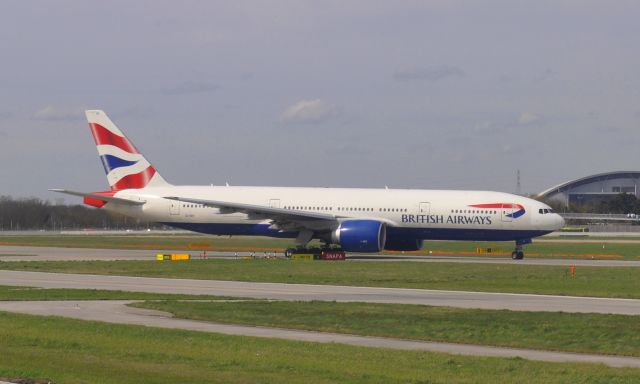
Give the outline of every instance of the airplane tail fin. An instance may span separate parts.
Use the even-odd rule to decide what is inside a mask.
[[[107,175],[108,182],[112,191],[127,189],[140,189],[149,186],[170,186],[164,179],[109,118],[102,110],[86,110],[86,116],[101,160]]]

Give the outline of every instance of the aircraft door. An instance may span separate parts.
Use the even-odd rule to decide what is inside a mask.
[[[422,215],[429,215],[430,213],[430,202],[420,202],[419,205],[419,213]]]
[[[512,216],[515,210],[511,205],[503,205],[502,212],[502,222],[512,222]]]
[[[272,208],[280,208],[280,199],[270,199],[269,203],[269,207]]]
[[[179,215],[180,213],[180,208],[181,202],[179,201],[174,200],[170,200],[170,208],[169,206],[170,215]]]

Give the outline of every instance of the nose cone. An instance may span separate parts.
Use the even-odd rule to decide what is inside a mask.
[[[563,217],[558,214],[553,213],[554,218],[553,219],[555,223],[554,228],[554,230],[558,230],[564,227],[565,225],[565,221]]]

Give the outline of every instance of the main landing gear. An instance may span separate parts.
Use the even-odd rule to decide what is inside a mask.
[[[520,240],[516,240],[516,247],[511,256],[513,260],[522,260],[524,257],[524,245],[529,244],[533,241],[530,239],[518,239]]]

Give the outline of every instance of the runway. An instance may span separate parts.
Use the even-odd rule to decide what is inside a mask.
[[[58,316],[120,324],[132,324],[163,328],[178,329],[246,336],[285,339],[290,340],[325,343],[338,343],[359,346],[409,350],[421,350],[462,355],[502,357],[507,358],[519,357],[534,360],[553,362],[600,363],[613,367],[625,367],[640,368],[640,359],[638,358],[522,349],[421,341],[330,333],[235,325],[171,318],[171,314],[159,311],[137,308],[126,306],[133,301],[59,301],[17,302],[0,302],[0,311],[37,315]]]
[[[154,260],[157,253],[182,253],[186,251],[166,250],[110,249],[82,248],[40,247],[30,246],[12,246],[0,245],[0,262],[5,261],[71,261],[90,260],[105,261],[128,260]],[[531,258],[515,261],[508,257],[442,256],[390,255],[348,254],[348,261],[388,261],[438,262],[461,263],[535,265],[564,266],[574,265],[579,266],[608,267],[640,267],[640,260],[601,260],[579,259],[553,259]],[[207,257],[211,259],[232,259],[251,255],[247,252],[217,251],[207,253]],[[193,258],[200,258],[200,251],[189,251]],[[264,257],[265,253],[257,253],[256,257]],[[275,256],[283,257],[282,253]]]
[[[45,288],[66,288],[116,290],[138,292],[168,293],[198,295],[207,295],[297,301],[309,301],[316,300],[325,301],[412,304],[466,308],[493,309],[503,309],[519,311],[533,311],[640,315],[640,300],[522,294],[473,292],[413,289],[296,284],[180,279],[50,273],[0,270],[0,285],[40,287]]]

